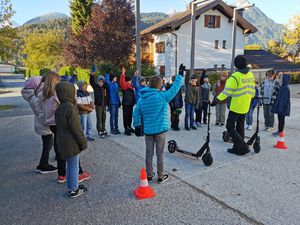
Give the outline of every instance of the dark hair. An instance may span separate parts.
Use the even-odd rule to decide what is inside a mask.
[[[204,83],[204,79],[207,75],[206,74],[207,70],[204,69],[201,74],[200,79],[200,85],[203,85]]]
[[[159,88],[159,84],[162,84],[162,78],[158,76],[152,76],[150,79],[149,83],[149,87],[151,88],[155,88],[157,89]]]
[[[130,76],[125,76],[125,81],[127,82],[132,80],[132,77]]]
[[[239,69],[242,69],[247,68],[247,60],[241,55],[239,55],[235,57],[234,62],[234,66]]]

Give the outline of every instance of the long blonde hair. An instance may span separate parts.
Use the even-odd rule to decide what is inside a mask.
[[[44,99],[47,99],[55,95],[55,89],[56,83],[53,81],[58,80],[56,81],[60,82],[61,78],[59,74],[53,71],[48,71],[45,76],[44,83],[43,95]]]

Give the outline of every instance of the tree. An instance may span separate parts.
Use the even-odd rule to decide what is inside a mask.
[[[267,44],[267,49],[269,52],[282,58],[286,58],[284,57],[288,56],[288,52],[286,44],[284,42],[280,41],[269,40]]]
[[[65,49],[66,60],[73,66],[80,66],[84,68],[88,68],[93,64],[99,62],[103,62],[115,65],[120,65],[127,61],[129,56],[132,52],[135,19],[133,11],[132,0],[103,0],[98,4],[93,4],[91,17],[89,21],[78,35],[70,34]]]
[[[284,42],[290,46],[294,57],[300,54],[300,15],[296,15],[291,19],[289,21],[289,25],[285,28],[287,28],[285,33],[284,34],[283,38]]]
[[[54,31],[46,31],[48,32],[41,33],[35,32],[25,37],[24,42],[24,48],[22,52],[26,56],[24,61],[27,68],[34,69],[48,68],[52,68],[58,63],[63,63],[63,57],[62,53],[63,53],[62,47],[63,41],[63,35],[60,34]]]
[[[10,25],[12,15],[13,16],[14,12],[12,6],[12,4],[10,0],[1,0],[0,3],[0,61],[5,63],[9,62],[9,60],[13,59],[13,56],[16,51],[15,44],[14,44],[16,40],[17,36],[15,29],[13,29]]]
[[[81,29],[86,25],[89,20],[91,13],[91,9],[93,2],[93,0],[71,0],[70,3],[71,14],[72,22],[72,31],[76,34],[78,34],[80,30]]]

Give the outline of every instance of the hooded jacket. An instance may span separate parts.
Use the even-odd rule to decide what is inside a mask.
[[[117,82],[112,82],[110,78],[110,74],[106,74],[105,77],[105,84],[108,86],[109,90],[109,103],[112,105],[120,105],[119,90],[119,88]]]
[[[139,81],[140,78],[138,76],[134,76],[133,79],[133,84],[135,91],[136,104],[138,102],[140,95],[140,90],[144,88],[146,86],[141,85]]]
[[[108,91],[108,90],[105,84],[101,87],[95,82],[95,78],[94,75],[90,75],[90,84],[92,87],[94,91],[94,104],[97,106],[104,107],[108,105],[109,98]]]
[[[34,128],[36,133],[43,136],[44,135],[48,135],[52,134],[52,133],[49,127],[45,122],[45,114],[43,108],[42,98],[43,94],[43,86],[44,88],[43,82],[42,84],[36,87],[36,91],[33,87],[31,88],[26,88],[26,84],[25,86],[21,91],[21,93],[23,97],[29,104],[34,114]]]
[[[130,106],[134,106],[135,102],[135,96],[134,89],[133,85],[128,82],[126,82],[125,78],[125,74],[121,74],[120,79],[120,85],[123,95],[122,101],[122,105]]]
[[[154,88],[146,87],[140,90],[140,97],[138,103],[134,109],[133,118],[133,126],[136,127],[141,126],[141,117],[143,121],[144,135],[156,135],[168,131],[169,127],[168,112],[168,104],[175,96],[178,92],[182,84],[183,79],[181,75],[177,75],[175,81],[172,85],[170,89],[164,92]]]
[[[63,159],[66,159],[78,155],[82,151],[87,148],[87,142],[81,128],[78,111],[76,106],[75,93],[75,89],[74,85],[68,82],[62,82],[56,85],[56,90],[57,96],[60,102],[60,104],[57,109],[55,113],[55,118],[57,130],[57,143],[58,149]]]
[[[290,79],[290,75],[286,74],[283,74],[282,86],[281,87],[279,90],[277,97],[272,107],[272,113],[275,113],[282,116],[290,116],[291,105],[290,100],[290,90],[288,86]]]

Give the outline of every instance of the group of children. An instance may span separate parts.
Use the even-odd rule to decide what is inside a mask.
[[[120,134],[118,127],[118,114],[121,104],[123,109],[123,116],[124,134],[129,136],[134,133],[138,136],[145,136],[146,148],[146,167],[148,180],[152,181],[155,176],[152,166],[152,160],[154,153],[154,146],[156,146],[157,164],[157,182],[162,183],[170,177],[164,173],[163,158],[163,151],[165,144],[165,133],[169,128],[167,111],[169,105],[171,116],[171,128],[175,131],[179,131],[179,117],[182,111],[183,105],[185,105],[185,111],[184,126],[186,130],[195,130],[203,124],[207,124],[207,111],[209,103],[211,86],[205,70],[198,79],[197,75],[185,76],[185,95],[184,102],[182,95],[183,67],[179,67],[179,75],[172,77],[172,84],[167,84],[158,76],[151,77],[148,86],[144,77],[136,75],[132,77],[127,75],[124,67],[118,84],[117,77],[112,73],[108,73],[104,76],[96,76],[97,71],[95,65],[90,72],[90,84],[94,91],[94,102],[87,88],[87,83],[83,81],[77,81],[78,91],[71,82],[61,82],[59,75],[53,71],[48,72],[45,76],[29,78],[22,91],[23,98],[28,101],[34,113],[34,119],[35,131],[42,137],[43,149],[39,165],[36,170],[42,173],[58,171],[58,183],[67,182],[68,191],[71,197],[76,197],[86,192],[87,188],[83,185],[77,184],[91,177],[89,173],[82,170],[79,160],[79,153],[87,148],[87,141],[93,141],[92,132],[92,113],[95,108],[97,123],[96,127],[99,135],[103,138],[108,135],[105,126],[107,110],[110,114],[110,134]],[[271,131],[274,125],[274,113],[278,114],[279,128],[273,135],[278,135],[283,131],[285,118],[290,115],[290,95],[288,85],[290,76],[282,73],[275,80],[275,73],[271,71],[262,83],[260,96],[263,96],[263,103],[266,131]],[[216,108],[216,125],[221,126],[225,125],[225,114],[227,102],[223,100]],[[228,75],[224,71],[213,87],[213,97],[218,96],[224,89]],[[246,121],[247,125],[246,129],[252,129],[253,112],[258,103],[258,99],[253,97]],[[57,168],[49,164],[49,153],[53,145],[53,133],[54,135],[54,149],[56,154]],[[122,102],[119,95],[119,85],[122,92]],[[256,98],[259,94],[257,86],[256,88]]]

